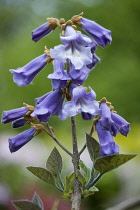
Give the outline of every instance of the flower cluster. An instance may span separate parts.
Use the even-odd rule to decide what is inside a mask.
[[[54,72],[48,75],[48,79],[51,79],[52,83],[52,91],[51,91],[40,97],[35,99],[35,107],[26,106],[21,108],[3,112],[2,123],[7,123],[12,122],[12,126],[15,128],[23,126],[26,124],[32,124],[32,128],[9,140],[10,151],[13,152],[19,149],[30,140],[39,132],[44,130],[32,122],[36,121],[46,124],[51,116],[56,115],[62,120],[76,115],[80,113],[83,119],[86,120],[92,119],[93,117],[98,116],[98,120],[96,124],[96,129],[99,136],[101,148],[101,155],[107,155],[120,152],[112,137],[114,136],[119,132],[124,135],[127,135],[129,128],[129,124],[124,121],[107,106],[106,102],[96,102],[96,93],[89,87],[90,92],[86,93],[87,89],[83,85],[89,74],[93,70],[100,59],[95,53],[97,46],[104,47],[112,41],[111,32],[110,30],[106,29],[94,22],[83,17],[83,13],[76,15],[66,22],[63,18],[59,20],[55,18],[47,18],[47,22],[36,29],[32,32],[32,40],[36,42],[47,35],[51,33],[54,29],[58,28],[61,30],[60,41],[63,43],[56,46],[52,49],[45,48],[44,54],[41,55],[34,59],[24,66],[17,69],[10,69],[10,72],[13,73],[13,81],[19,86],[25,86],[31,83],[37,74],[47,65],[51,63],[53,66]],[[82,28],[88,35],[82,34],[82,32],[78,31],[77,27]]]

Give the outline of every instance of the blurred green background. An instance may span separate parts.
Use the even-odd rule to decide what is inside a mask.
[[[34,99],[42,95],[51,90],[51,84],[50,80],[46,79],[47,75],[53,71],[50,64],[34,79],[33,83],[25,87],[19,87],[12,81],[12,75],[8,70],[24,66],[27,63],[34,58],[42,54],[45,46],[52,48],[60,43],[59,38],[60,31],[57,29],[48,36],[36,43],[31,40],[31,31],[45,22],[47,17],[52,17],[69,19],[74,15],[84,12],[84,17],[93,20],[112,31],[113,40],[111,45],[109,45],[104,49],[98,47],[96,53],[101,59],[85,83],[85,86],[91,86],[96,92],[98,101],[105,96],[113,105],[118,113],[125,118],[131,123],[131,132],[127,138],[119,135],[116,140],[120,147],[121,153],[139,153],[140,149],[140,110],[139,106],[140,102],[140,24],[140,1],[136,0],[74,0],[39,0],[34,0],[30,1],[26,0],[0,0],[0,85],[1,83],[0,96],[1,100],[0,107],[0,112],[16,108],[21,107],[23,102],[34,105]],[[31,165],[45,166],[45,161],[54,145],[51,139],[43,134],[40,135],[15,154],[9,154],[7,139],[23,131],[23,129],[13,130],[10,125],[1,125],[0,132],[0,199],[1,209],[14,209],[9,202],[12,199],[20,199],[24,198],[31,199],[34,190],[44,198],[45,206],[45,210],[50,209],[55,198],[61,198],[61,195],[53,190],[50,186],[43,183],[36,178],[29,174],[25,167]],[[104,176],[98,186],[100,191],[83,201],[83,209],[91,209],[103,210],[124,200],[132,197],[139,196],[140,192],[139,180],[140,172],[139,156],[137,159],[132,161],[119,169]],[[50,121],[50,125],[54,127],[57,137],[71,150],[71,140],[70,131],[71,131],[69,119],[61,122],[57,117],[53,117]],[[83,121],[78,115],[77,120],[77,127],[80,146],[84,145],[84,133],[90,130],[91,121]],[[62,151],[64,162],[64,174],[72,169],[67,162],[70,161]],[[69,203],[61,200],[59,209],[70,209]],[[82,157],[87,164],[91,164],[86,151]]]

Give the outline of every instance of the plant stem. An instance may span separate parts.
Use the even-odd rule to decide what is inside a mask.
[[[72,204],[72,208],[70,209],[75,210],[80,210],[81,200],[81,196],[80,183],[78,179],[79,173],[79,161],[80,157],[78,151],[77,139],[76,132],[76,122],[75,117],[71,117],[72,134],[73,146],[73,152],[72,161],[74,168],[74,177],[75,175],[74,181],[75,185],[74,186],[74,192],[71,197]]]
[[[66,149],[58,140],[54,134],[51,128],[50,129],[48,122],[46,125],[49,131],[49,134],[53,139],[65,152],[72,157],[74,155]],[[48,134],[48,131],[44,130],[47,134]]]
[[[91,187],[97,183],[102,176],[102,174],[99,174],[95,179],[91,181],[91,179],[89,182],[86,187],[87,190],[91,188]]]
[[[86,148],[86,142],[83,147],[79,153],[79,157],[81,155]]]

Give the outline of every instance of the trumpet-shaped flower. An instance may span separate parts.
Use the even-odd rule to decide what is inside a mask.
[[[46,60],[49,57],[45,54],[44,54],[34,59],[24,66],[19,68],[15,70],[14,69],[10,69],[9,71],[14,74],[13,79],[15,83],[19,86],[25,86],[31,83],[35,76],[45,67],[47,63]]]
[[[59,45],[54,47],[54,49],[50,49],[50,53],[51,57],[60,61],[65,62],[66,62],[66,59],[69,59],[76,69],[80,69],[85,65],[92,63],[92,58],[91,47],[92,46],[88,47],[92,42],[92,40],[88,37],[81,34],[81,32],[76,32],[72,27],[68,25],[65,30],[65,34],[64,38],[62,35],[60,38],[64,45]]]
[[[100,123],[104,129],[109,130],[110,130],[110,129],[114,122],[113,121],[111,118],[111,112],[109,108],[106,103],[107,102],[103,102],[100,104],[101,112],[101,117],[99,121],[100,121]]]
[[[27,120],[24,118],[20,118],[15,120],[12,122],[12,127],[14,128],[18,128],[24,126],[28,120]]]
[[[64,110],[68,116],[75,116],[77,114],[82,112],[92,114],[90,115],[95,115],[99,114],[99,106],[98,102],[94,100],[96,97],[96,95],[94,91],[90,87],[88,88],[92,91],[90,93],[86,93],[86,89],[85,88],[81,86],[77,86],[73,84],[71,84],[70,87],[70,92],[72,97],[72,101],[68,101],[64,106]]]
[[[50,33],[53,29],[50,27],[49,28],[50,23],[48,22],[47,22],[43,24],[34,30],[32,32],[32,40],[36,42],[42,38]]]
[[[11,152],[12,154],[12,152],[16,152],[18,150],[31,140],[33,138],[36,131],[36,129],[32,128],[29,129],[23,132],[12,138],[9,138],[9,148]]]
[[[3,111],[2,116],[2,123],[6,124],[11,122],[22,117],[28,112],[28,108],[26,107],[20,107],[22,108],[12,109],[14,110]]]
[[[119,131],[122,135],[127,136],[128,132],[129,134],[130,128],[130,123],[129,123],[123,118],[119,115],[111,111],[109,110],[111,109],[107,106],[106,102],[101,102],[100,106],[101,110],[101,117],[99,121],[103,129],[110,131],[113,136],[117,136],[116,135]]]
[[[86,78],[87,78],[90,71],[90,69],[86,66],[84,66],[80,69],[75,69],[74,65],[71,63],[70,64],[70,73],[69,71],[70,76],[74,83],[77,83],[74,81],[78,81],[77,80],[81,82],[77,84],[83,84]]]
[[[64,71],[64,63],[57,60],[54,60],[54,73],[48,75],[48,78],[52,80],[52,85],[53,89],[64,88],[68,79],[69,80],[71,79],[69,75]]]
[[[36,29],[32,31],[32,40],[36,42],[42,38],[47,35],[59,25],[58,19],[54,18],[47,18],[48,22],[45,23],[40,26]]]
[[[109,43],[111,43],[112,39],[111,35],[111,31],[103,27],[95,22],[88,19],[82,17],[79,22],[81,23],[81,26],[84,30],[86,32],[97,42],[97,44],[103,47],[104,47]]]
[[[100,144],[100,150],[101,156],[111,155],[113,154],[117,154],[119,153],[119,149],[118,145],[114,142],[114,139],[113,139],[111,134],[110,131],[104,130],[101,125],[99,121],[96,124],[96,130],[99,138]]]
[[[43,122],[47,122],[49,119],[51,115],[57,115],[61,118],[59,119],[63,119],[65,118],[64,114],[62,110],[64,98],[63,93],[61,89],[57,89],[59,90],[56,90],[49,92],[49,94],[44,95],[42,99],[40,96],[39,101],[37,98],[36,100],[37,104],[35,108],[34,113],[38,119],[39,121]]]
[[[129,123],[123,118],[119,115],[115,113],[111,112],[111,114],[112,120],[113,120],[116,127],[122,135],[127,136],[128,132],[129,134],[130,128],[130,123]]]

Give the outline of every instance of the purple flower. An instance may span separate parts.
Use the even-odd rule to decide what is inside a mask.
[[[100,59],[94,52],[92,55],[92,63],[87,65],[88,68],[91,69],[95,67],[96,63],[100,61]]]
[[[12,69],[8,70],[12,73],[14,73],[13,79],[15,83],[19,86],[25,86],[32,82],[32,81],[37,74],[45,67],[47,63],[46,60],[49,57],[45,54],[44,54],[34,59],[24,66],[17,69],[16,70]]]
[[[69,73],[71,78],[74,82],[75,84],[75,81],[82,81],[79,83],[76,84],[83,84],[86,78],[87,78],[90,71],[90,69],[86,66],[84,66],[80,69],[75,69],[74,65],[70,62],[69,64],[70,68],[70,72]]]
[[[64,98],[63,93],[61,89],[57,89],[59,90],[51,91],[48,95],[47,93],[45,98],[43,95],[43,100],[40,100],[41,97],[39,98],[39,102],[36,106],[34,113],[39,120],[39,121],[43,122],[47,122],[49,119],[51,115],[57,115],[61,118],[59,119],[65,119],[65,117],[62,109],[63,105]],[[38,99],[36,99],[37,102],[38,102],[38,101]]]
[[[104,47],[109,43],[111,43],[112,39],[111,35],[111,31],[107,29],[106,29],[95,22],[82,17],[79,22],[81,23],[81,26],[85,31],[86,32],[93,38],[94,38],[94,39],[98,44],[99,45],[103,47]]]
[[[81,86],[77,86],[73,84],[71,84],[70,87],[70,92],[72,97],[72,101],[68,101],[64,106],[64,110],[68,116],[75,116],[77,114],[82,112],[92,114],[90,115],[95,115],[99,114],[99,106],[98,102],[94,100],[96,97],[96,95],[94,91],[90,87],[88,88],[92,91],[90,93],[86,93],[86,89],[85,88]]]
[[[130,123],[129,123],[123,118],[119,115],[115,113],[111,112],[111,114],[112,120],[113,120],[115,125],[119,131],[122,135],[127,136],[128,132],[129,134],[130,128]]]
[[[106,103],[107,102],[101,102],[100,106],[101,110],[101,117],[99,121],[102,127],[107,130],[111,130],[110,129],[114,122],[113,121],[111,118],[111,112],[109,108]]]
[[[114,140],[111,135],[110,131],[104,130],[100,124],[99,120],[96,124],[96,130],[99,138],[100,144],[100,150],[101,156],[111,155],[113,154],[117,154],[119,153],[119,149],[118,145],[114,142]]]
[[[88,47],[88,45],[92,43],[92,40],[88,37],[81,34],[81,32],[76,32],[72,27],[68,25],[65,30],[65,36],[63,37],[61,36],[60,38],[64,45],[59,45],[54,47],[54,49],[50,49],[50,53],[51,57],[60,61],[65,62],[66,62],[66,59],[69,59],[76,69],[80,69],[85,65],[92,63],[92,58],[91,47]]]
[[[64,88],[68,79],[69,80],[71,79],[69,75],[64,71],[64,63],[57,60],[54,60],[54,73],[48,75],[48,78],[51,79],[52,79],[52,85],[53,89]]]
[[[23,132],[12,138],[9,138],[9,148],[11,153],[14,152],[15,152],[25,145],[27,143],[33,138],[36,131],[34,128],[31,128]]]
[[[41,26],[36,29],[32,31],[32,40],[36,42],[42,38],[50,33],[53,29],[50,27],[49,28],[50,23],[48,22],[45,23],[41,25]]]
[[[11,122],[22,117],[29,111],[27,107],[21,107],[23,108],[12,109],[14,110],[3,111],[2,116],[2,123],[6,124]]]
[[[99,120],[100,125],[101,123],[102,128],[108,131],[110,131],[112,136],[116,136],[116,135],[119,131],[122,135],[127,136],[128,132],[129,134],[130,128],[130,123],[129,123],[123,118],[119,115],[109,110],[111,109],[107,106],[106,102],[102,102],[100,103],[101,113],[101,118]]]
[[[45,23],[40,26],[36,29],[32,31],[32,40],[36,42],[42,38],[47,35],[58,26],[58,20],[55,18],[48,18],[47,20],[49,21]]]
[[[15,120],[12,122],[12,127],[14,128],[18,128],[24,126],[25,124],[28,120],[27,120],[24,118],[20,118]]]
[[[88,113],[82,112],[81,113],[82,119],[85,120],[90,120],[95,116],[93,115]]]

